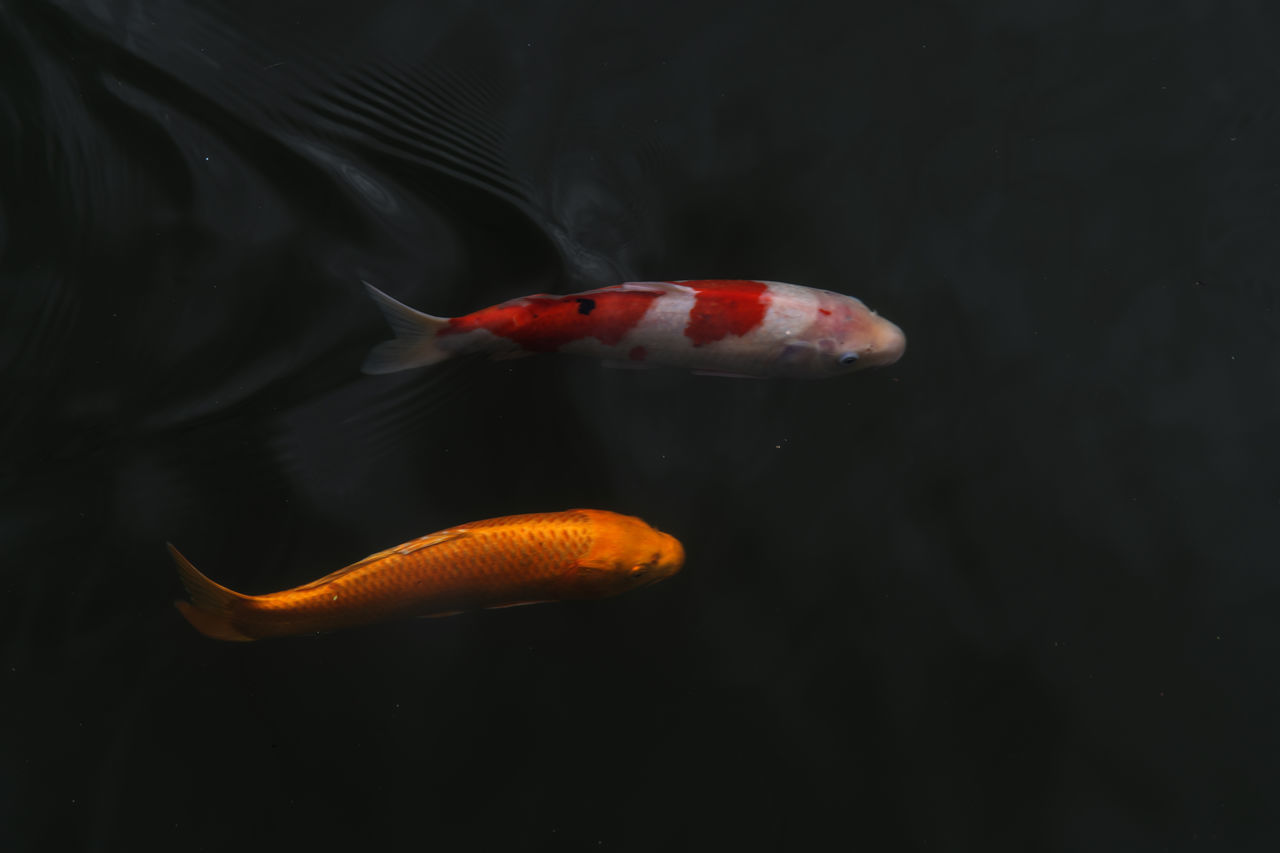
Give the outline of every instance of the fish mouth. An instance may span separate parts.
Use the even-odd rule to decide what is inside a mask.
[[[679,572],[683,567],[685,560],[685,552],[681,542],[673,536],[668,534],[664,534],[669,541],[669,547],[670,549],[667,560],[663,561],[663,565],[668,571],[668,576]]]
[[[856,369],[871,367],[892,365],[901,359],[906,350],[906,335],[896,324],[877,316],[878,322],[872,334],[872,340],[869,346],[864,349]]]
[[[659,547],[660,559],[656,562],[652,576],[646,583],[653,583],[672,576],[682,569],[685,559],[685,553],[682,543],[672,535],[660,532],[661,542]]]

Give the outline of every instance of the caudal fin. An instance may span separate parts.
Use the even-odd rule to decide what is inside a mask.
[[[436,338],[438,332],[447,326],[449,320],[417,311],[401,303],[365,281],[365,286],[395,334],[395,338],[375,346],[366,358],[362,370],[369,374],[382,374],[435,364],[451,357],[452,353],[438,345]]]
[[[233,641],[251,641],[255,638],[244,633],[235,627],[231,619],[236,604],[249,598],[215,583],[200,572],[170,543],[165,543],[178,568],[181,579],[190,597],[192,602],[177,600],[175,605],[185,618],[200,632],[214,639]]]

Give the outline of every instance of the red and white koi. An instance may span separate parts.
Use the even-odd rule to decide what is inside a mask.
[[[438,363],[455,355],[483,353],[498,359],[543,352],[561,352],[593,357],[623,367],[675,366],[709,374],[754,377],[820,378],[896,362],[906,350],[904,332],[851,296],[786,283],[746,280],[691,280],[668,282],[633,282],[567,295],[536,295],[520,297],[456,318],[435,317],[409,308],[371,285],[365,284],[397,336],[373,349],[363,366],[366,373],[387,373]]]

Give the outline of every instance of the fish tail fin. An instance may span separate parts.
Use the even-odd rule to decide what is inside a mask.
[[[234,625],[232,619],[237,604],[251,598],[219,585],[200,572],[170,543],[166,543],[169,551],[177,565],[180,577],[192,601],[175,601],[176,607],[197,630],[211,638],[230,641],[249,641],[255,638],[246,634]]]
[[[365,281],[365,286],[395,334],[395,338],[375,346],[366,358],[362,370],[369,374],[382,374],[435,364],[450,358],[454,353],[439,346],[436,339],[438,332],[447,327],[448,319],[425,314],[401,303]]]

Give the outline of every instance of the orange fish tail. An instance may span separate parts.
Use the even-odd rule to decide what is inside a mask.
[[[177,565],[180,576],[192,602],[177,600],[175,605],[185,618],[200,632],[211,638],[229,641],[250,641],[256,639],[244,633],[234,625],[233,618],[239,606],[251,598],[219,585],[200,572],[170,543],[166,543],[169,551]]]

